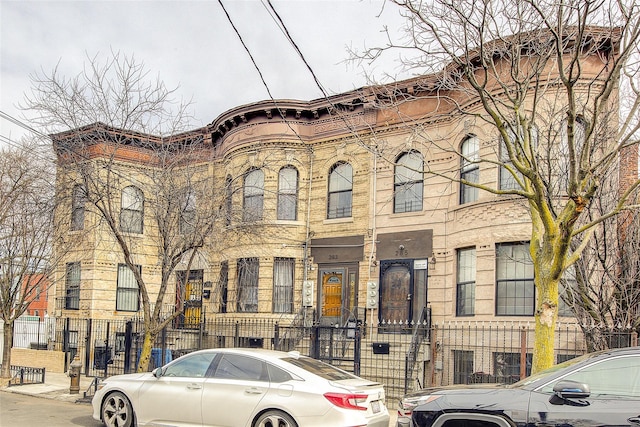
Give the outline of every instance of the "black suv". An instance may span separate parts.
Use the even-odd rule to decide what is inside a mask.
[[[525,426],[640,426],[640,346],[588,354],[560,364],[511,385],[486,384],[443,387],[426,389],[405,395],[400,402],[397,427],[502,427]]]

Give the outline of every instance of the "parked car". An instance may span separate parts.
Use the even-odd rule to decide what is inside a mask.
[[[397,427],[430,427],[434,426],[459,427],[465,426],[480,427],[544,426],[640,426],[640,346],[588,354],[562,363],[511,385],[483,384],[431,388],[407,394],[400,400]]]
[[[213,426],[256,427],[353,426],[389,427],[389,414],[385,404],[385,393],[382,385],[359,377],[322,362],[299,354],[260,349],[208,349],[187,354],[152,372],[112,376],[102,381],[92,401],[94,419],[100,420],[108,427],[130,427],[134,425]]]

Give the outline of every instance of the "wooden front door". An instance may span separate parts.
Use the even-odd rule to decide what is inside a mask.
[[[322,316],[325,317],[338,318],[340,314],[342,303],[342,297],[344,273],[340,271],[336,271],[322,274],[322,293],[323,297],[322,306]]]
[[[336,324],[344,325],[349,318],[355,318],[355,308],[357,305],[357,265],[346,265],[342,265],[333,267],[329,266],[322,266],[319,273],[320,293],[319,297],[320,305],[320,321],[323,325]]]

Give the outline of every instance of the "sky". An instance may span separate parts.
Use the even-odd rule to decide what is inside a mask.
[[[111,51],[123,53],[143,63],[153,78],[157,76],[170,88],[178,88],[175,96],[192,102],[193,128],[204,126],[229,109],[270,98],[255,68],[217,0],[133,1],[92,0],[58,1],[0,0],[0,113],[0,144],[19,140],[26,132],[2,116],[6,114],[28,123],[28,113],[18,108],[33,85],[29,77],[35,73],[48,74],[57,66],[61,75],[71,77],[81,72],[89,57],[107,58]],[[391,57],[371,67],[348,62],[347,46],[361,50],[366,46],[381,46],[387,40],[382,30],[386,26],[396,35],[403,21],[396,6],[382,0],[272,0],[273,5],[323,87],[331,96],[367,85],[363,69],[378,79],[387,74],[403,77],[397,61]],[[267,0],[221,0],[255,60],[274,98],[282,99],[315,100],[323,95],[305,65],[265,7]]]

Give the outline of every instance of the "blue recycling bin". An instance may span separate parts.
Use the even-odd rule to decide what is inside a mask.
[[[150,364],[149,368],[152,370],[158,367],[163,366],[162,359],[162,348],[152,348]],[[164,364],[168,363],[168,362],[172,361],[172,355],[170,349],[165,349],[165,359]],[[136,366],[140,359],[141,347],[137,352]]]

